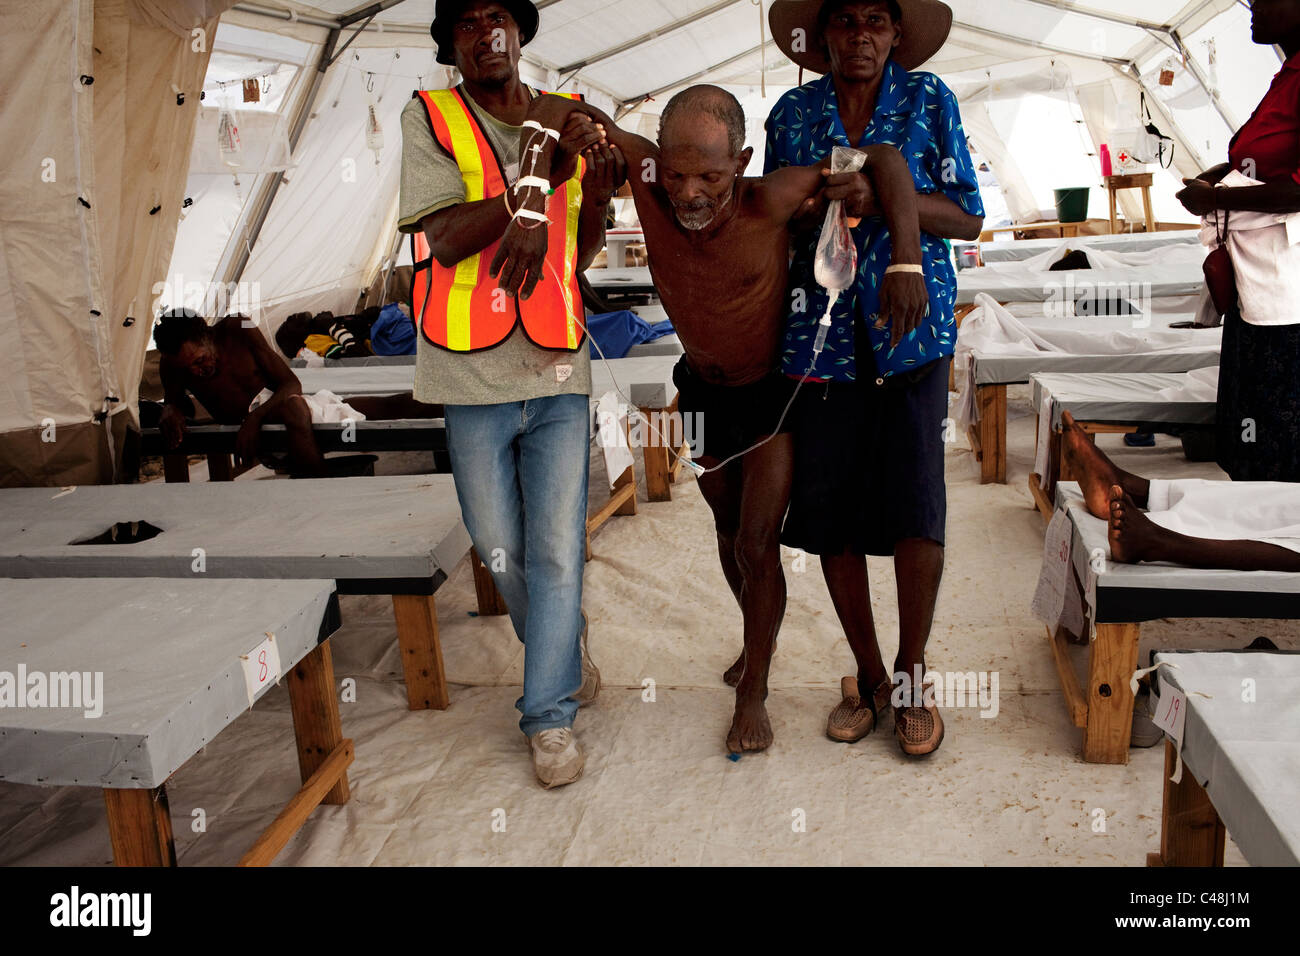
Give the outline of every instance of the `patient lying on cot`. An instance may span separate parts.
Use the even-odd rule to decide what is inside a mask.
[[[255,325],[242,316],[228,316],[209,326],[203,318],[186,309],[166,313],[155,327],[154,340],[161,354],[160,370],[165,406],[159,425],[168,448],[177,448],[184,437],[187,410],[193,409],[186,393],[192,394],[219,424],[241,425],[234,451],[239,464],[256,463],[258,438],[262,424],[283,424],[287,430],[288,465],[293,473],[314,477],[325,474],[324,459],[312,433],[312,425],[327,422],[432,418],[441,416],[441,407],[416,402],[408,395],[350,397],[346,403],[327,390],[304,397],[299,380]]]
[[[1245,482],[1147,479],[1120,469],[1097,448],[1068,411],[1063,414],[1062,445],[1065,457],[1078,476],[1089,513],[1107,522],[1112,559],[1128,564],[1149,561],[1171,562],[1191,567],[1248,571],[1300,571],[1300,485],[1278,482]]]

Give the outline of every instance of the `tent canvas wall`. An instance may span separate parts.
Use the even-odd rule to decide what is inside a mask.
[[[219,15],[230,3],[216,0],[163,3],[152,0],[64,0],[60,2],[0,4],[0,70],[6,95],[0,101],[0,119],[10,145],[0,195],[0,485],[111,481],[121,437],[132,420],[151,320],[151,286],[167,267],[183,196],[198,97]],[[176,91],[188,92],[181,104]]]

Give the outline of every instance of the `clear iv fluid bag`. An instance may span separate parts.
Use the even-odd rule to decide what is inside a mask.
[[[378,152],[384,145],[384,139],[382,127],[377,117],[373,103],[368,108],[368,113],[366,129],[366,145],[368,149]]]
[[[218,142],[221,158],[228,165],[236,167],[240,165],[240,158],[242,151],[242,147],[238,130],[232,112],[223,109],[219,117]]]
[[[841,200],[834,200],[829,203],[814,257],[814,279],[829,292],[840,292],[851,287],[857,268],[857,253]],[[838,146],[832,152],[831,170],[834,174],[860,171],[865,161],[865,154],[857,150]]]

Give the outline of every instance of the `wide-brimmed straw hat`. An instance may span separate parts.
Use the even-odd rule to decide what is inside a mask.
[[[456,61],[451,36],[452,28],[463,10],[473,0],[438,0],[435,10],[435,18],[430,27],[430,32],[437,45],[436,63],[454,66]],[[521,47],[527,44],[536,35],[539,24],[539,10],[530,0],[497,0],[509,11],[519,27]]]
[[[824,0],[775,0],[769,11],[769,24],[773,38],[786,56],[802,68],[821,74],[829,73],[831,66],[817,32],[817,19]],[[897,0],[903,14],[901,43],[893,50],[890,58],[905,70],[914,70],[935,55],[946,41],[953,23],[953,10],[940,0]],[[794,49],[796,37],[802,37],[801,50]]]

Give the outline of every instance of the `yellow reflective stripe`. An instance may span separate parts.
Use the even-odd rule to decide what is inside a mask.
[[[568,278],[575,275],[580,213],[582,205],[581,180],[583,161],[579,158],[579,167],[574,178],[569,181],[566,189],[567,207],[566,238],[564,254],[564,280],[560,283],[564,299],[566,317],[566,333],[568,348],[573,349],[577,347],[579,340],[579,334],[576,326],[577,316],[576,310],[581,304],[573,302],[571,285]]]
[[[482,159],[474,132],[464,106],[450,90],[431,91],[430,95],[447,125],[452,141],[453,153],[466,184],[466,201],[483,200],[485,185]]]
[[[448,127],[454,154],[466,186],[466,200],[472,202],[484,199],[485,185],[482,156],[465,108],[450,90],[438,90],[430,93]],[[476,253],[457,263],[446,308],[447,334],[447,348],[456,351],[468,351],[471,347],[471,311],[473,294],[478,285],[480,254]]]

